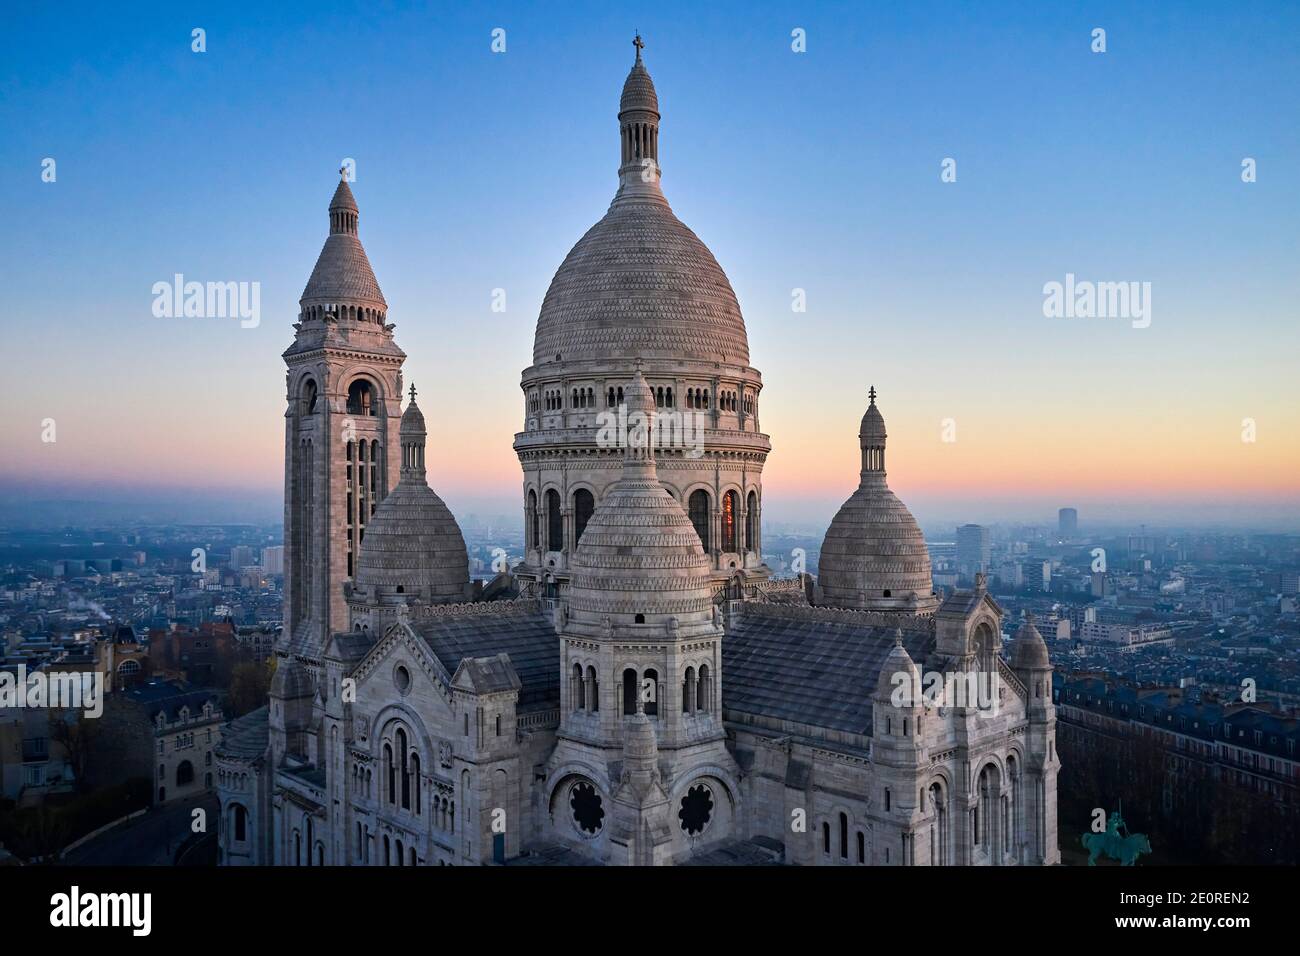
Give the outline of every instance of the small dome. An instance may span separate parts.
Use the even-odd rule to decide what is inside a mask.
[[[412,397],[401,419],[399,433],[403,439],[427,438],[427,431],[424,416]]]
[[[623,87],[620,102],[620,113],[635,110],[643,110],[658,113],[658,105],[657,95],[653,81],[644,64],[638,47],[636,58]]]
[[[873,399],[861,421],[859,439],[884,440],[887,436],[883,418]]]
[[[366,526],[353,580],[362,600],[400,597],[403,602],[417,600],[432,603],[466,600],[469,584],[469,564],[466,546],[459,525],[443,501],[426,483],[424,456],[426,431],[424,418],[415,401],[415,386],[399,427],[402,458],[400,480],[378,506]]]
[[[464,600],[469,580],[468,555],[462,533],[454,517],[439,496],[423,482],[402,480],[381,502],[366,527],[355,574],[357,588],[374,588],[384,595],[400,594],[431,603]]]
[[[902,643],[902,629],[896,632],[895,643],[882,665],[878,678],[876,691],[879,698],[890,699],[897,687],[901,686],[901,681],[896,675],[902,674],[906,675],[913,694],[920,692],[920,671]],[[914,699],[913,704],[921,701]]]
[[[875,402],[875,388],[871,388],[871,403],[863,418],[859,436],[862,458],[859,486],[839,510],[828,529],[820,552],[817,581],[823,605],[854,609],[889,610],[926,613],[938,606],[934,595],[930,560],[921,529],[906,506],[887,486],[885,468],[885,424]]]
[[[1051,665],[1045,641],[1033,622],[1032,615],[1028,615],[1016,633],[1011,664],[1015,670],[1050,670]]]

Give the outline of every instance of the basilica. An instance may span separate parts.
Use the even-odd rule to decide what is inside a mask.
[[[859,427],[859,480],[827,531],[816,575],[775,581],[762,560],[762,470],[771,445],[760,424],[761,373],[751,365],[744,320],[728,278],[704,243],[675,216],[661,187],[659,102],[638,41],[620,101],[618,187],[608,210],[564,258],[541,305],[514,446],[522,468],[523,561],[486,583],[471,582],[465,543],[455,518],[426,480],[426,419],[402,377],[404,355],[358,232],[359,208],[345,177],[329,204],[329,228],[286,350],[284,623],[268,705],[228,724],[215,754],[223,865],[1041,865],[1058,863],[1055,728],[1047,648],[1030,619],[1018,626],[1008,655],[1002,652],[1003,612],[978,576],[972,590],[938,594],[919,525],[887,484],[885,422],[873,389]],[[602,426],[613,415],[646,423],[686,415],[699,424],[696,443],[603,439]],[[944,675],[947,688],[980,685],[981,695],[934,694],[929,675]]]

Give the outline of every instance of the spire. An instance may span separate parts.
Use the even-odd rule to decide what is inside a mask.
[[[634,63],[627,77],[621,95],[619,116],[621,143],[620,177],[625,184],[636,181],[657,183],[659,172],[658,136],[660,116],[656,89],[642,58],[643,41],[638,33],[633,42],[636,52]]]
[[[877,394],[873,384],[869,389],[869,406],[861,421],[859,436],[862,459],[861,476],[864,481],[877,478],[883,479],[885,472],[884,454],[887,435],[883,418],[875,402]]]
[[[654,396],[641,371],[642,360],[638,357],[632,382],[626,396],[627,426],[623,473],[633,477],[655,479],[657,475],[655,463],[656,415],[656,405]]]
[[[416,389],[413,382],[410,389],[410,400],[402,417],[399,430],[402,462],[400,480],[425,482],[425,445],[427,434],[424,418],[415,400]]]
[[[357,235],[358,231],[357,225],[359,214],[359,209],[354,196],[348,184],[347,175],[347,167],[341,167],[339,171],[341,177],[329,207],[331,235],[340,234]]]

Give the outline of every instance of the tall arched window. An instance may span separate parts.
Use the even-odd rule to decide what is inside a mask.
[[[580,544],[582,535],[594,511],[595,506],[594,497],[590,491],[585,489],[580,489],[575,492],[573,502],[575,526],[575,547]]]
[[[738,495],[734,490],[725,493],[723,497],[721,514],[722,550],[726,552],[737,552],[737,530],[739,518]]]
[[[586,685],[587,706],[589,711],[594,712],[599,712],[599,691],[597,675],[594,666],[588,666],[586,676],[587,687]]]
[[[642,676],[642,688],[649,687],[649,699],[644,702],[644,711],[647,716],[658,716],[658,674],[656,669],[647,669]]]
[[[756,532],[757,522],[757,497],[755,492],[751,490],[747,496],[747,501],[745,521],[745,547],[747,551],[756,552],[758,548]]]
[[[696,679],[694,667],[687,667],[684,674],[682,689],[683,713],[688,714],[692,713],[694,709],[695,699],[695,689]]]
[[[391,804],[396,802],[396,775],[393,757],[393,751],[391,745],[385,743],[383,749],[384,765],[387,778],[387,800]]]
[[[572,673],[572,686],[571,690],[572,704],[572,710],[579,711],[584,710],[586,705],[585,698],[585,690],[583,678],[583,670],[581,664],[574,663]]]
[[[823,822],[822,826],[823,846],[823,852],[829,855],[831,851],[831,831],[829,822]]]
[[[238,842],[244,842],[247,838],[247,813],[244,807],[239,804],[234,804],[234,839]]]
[[[636,669],[628,668],[623,671],[623,715],[632,715],[636,714],[638,690]]]
[[[848,818],[846,814],[842,812],[839,814],[840,846],[840,855],[842,859],[848,860]]]
[[[304,383],[302,389],[302,411],[306,414],[314,414],[317,409],[318,388],[314,380],[308,378]]]
[[[555,489],[551,489],[546,492],[547,514],[547,549],[551,551],[563,551],[563,520],[559,493]]]
[[[409,810],[411,807],[411,788],[406,735],[403,729],[398,729],[395,735],[396,746],[401,772],[401,808]]]
[[[698,535],[703,549],[707,554],[710,550],[709,535],[709,511],[710,499],[707,491],[701,489],[692,493],[688,500],[688,511],[690,520]]]
[[[530,525],[530,546],[533,548],[540,548],[540,517],[538,511],[538,503],[536,491],[530,489],[528,499],[528,513]]]
[[[697,685],[696,710],[704,712],[708,712],[711,708],[711,685],[710,669],[707,664],[701,664],[699,671]]]

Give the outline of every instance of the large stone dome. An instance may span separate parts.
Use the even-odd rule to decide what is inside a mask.
[[[412,396],[401,422],[402,466],[400,480],[378,506],[367,524],[354,577],[354,590],[374,601],[422,602],[433,603],[465,600],[468,596],[469,580],[468,554],[460,528],[444,502],[427,484],[424,465],[425,421]]]
[[[535,337],[534,362],[613,357],[678,358],[748,364],[749,356],[744,320],[729,281],[709,249],[672,212],[666,202],[615,200],[606,215],[577,242],[554,276],[541,308]]]
[[[929,556],[921,530],[907,507],[887,486],[884,466],[885,432],[883,419],[875,405],[874,388],[868,413],[864,416],[859,438],[862,451],[861,483],[836,514],[825,536],[818,564],[819,604],[854,609],[891,610],[928,613],[936,607]]]
[[[536,330],[533,363],[629,357],[687,359],[747,365],[750,358],[742,313],[727,276],[705,244],[675,216],[659,186],[658,143],[659,119],[657,94],[639,53],[624,85],[619,116],[623,141],[620,187],[606,215],[577,242],[556,272],[543,302]]]

